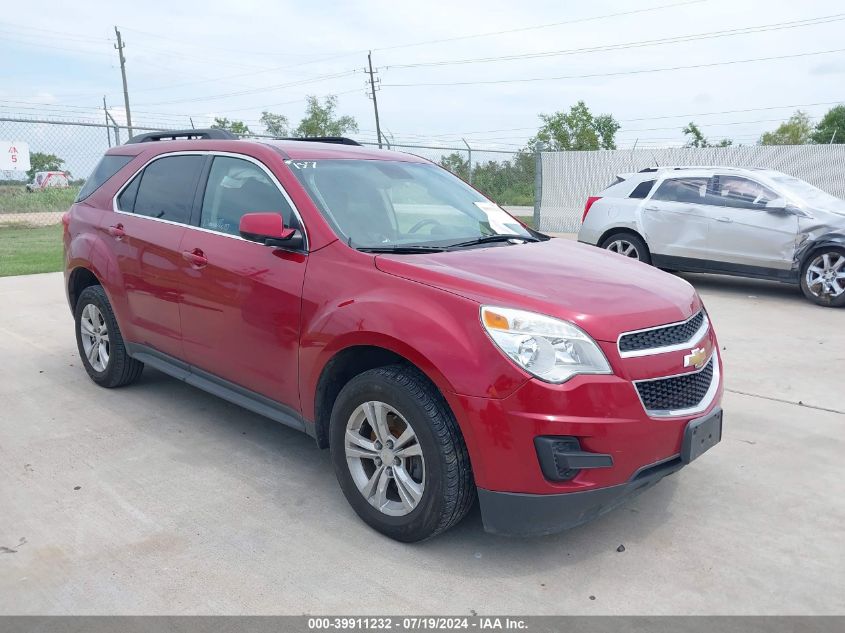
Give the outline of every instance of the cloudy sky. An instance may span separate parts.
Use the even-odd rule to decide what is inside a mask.
[[[101,104],[104,93],[117,118],[122,116],[122,93],[113,26],[118,25],[125,40],[130,99],[135,123],[155,125],[206,125],[214,115],[245,120],[255,130],[262,109],[285,114],[295,124],[302,115],[305,95],[338,95],[340,113],[356,117],[363,140],[375,138],[371,101],[366,97],[364,68],[369,48],[382,85],[378,96],[383,129],[397,141],[458,145],[462,136],[477,147],[516,148],[536,131],[538,113],[561,110],[582,99],[596,113],[611,113],[621,124],[619,147],[677,145],[683,140],[680,130],[687,121],[696,120],[710,139],[728,137],[749,145],[799,106],[816,118],[845,96],[845,8],[835,0],[792,2],[725,0],[594,0],[590,2],[493,0],[405,2],[390,0],[329,1],[237,0],[115,2],[76,0],[72,3],[41,0],[36,9],[22,2],[8,3],[0,21],[0,53],[5,61],[0,70],[0,115],[102,120]]]

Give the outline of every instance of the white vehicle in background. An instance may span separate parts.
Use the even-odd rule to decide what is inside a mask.
[[[820,305],[838,307],[845,305],[845,202],[799,179],[774,170],[719,167],[660,167],[617,176],[616,182],[586,201],[578,241],[598,246],[667,270],[724,274],[774,280],[799,284],[807,298]]]
[[[69,187],[69,180],[66,172],[60,171],[41,171],[36,172],[32,182],[26,184],[26,188],[27,192],[31,192],[43,190],[50,188],[65,188]]]

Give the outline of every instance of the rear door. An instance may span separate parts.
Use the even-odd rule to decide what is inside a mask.
[[[714,215],[713,198],[709,174],[684,171],[683,175],[671,174],[660,181],[641,207],[641,223],[648,246],[653,255],[702,260],[708,259],[708,234],[711,221]]]
[[[714,178],[714,188],[718,193],[719,208],[710,229],[709,248],[715,261],[732,264],[782,270],[788,270],[792,267],[798,231],[798,216],[784,211],[765,208],[768,202],[781,197],[772,189],[750,178],[734,175],[719,175]]]
[[[286,226],[303,229],[291,201],[269,169],[250,156],[214,154],[198,197],[199,213],[182,237],[180,249],[192,262],[182,262],[184,300],[181,305],[181,318],[184,335],[185,359],[193,366],[298,410],[298,354],[301,296],[307,258],[306,252],[293,252],[245,240],[238,235],[240,216],[252,212],[275,212],[282,215]]]
[[[196,190],[205,157],[199,154],[163,155],[153,160],[118,193],[115,200],[116,213],[107,215],[109,225],[104,228],[109,232],[123,282],[131,340],[178,358],[183,358],[179,307],[183,259],[179,247],[190,217]]]

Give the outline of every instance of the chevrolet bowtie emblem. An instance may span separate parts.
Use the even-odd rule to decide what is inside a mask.
[[[695,348],[688,354],[684,356],[684,367],[694,367],[697,369],[701,369],[704,365],[707,359],[706,349],[702,348]]]

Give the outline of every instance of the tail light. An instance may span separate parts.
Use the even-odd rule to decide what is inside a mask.
[[[587,200],[585,205],[583,214],[582,219],[582,223],[584,222],[589,211],[592,205],[597,201],[601,199],[601,196],[590,196]]]

